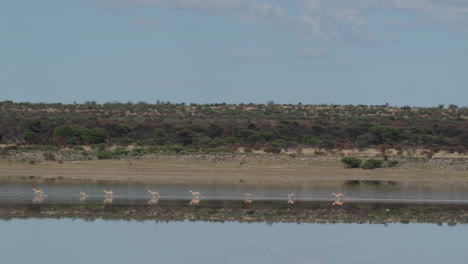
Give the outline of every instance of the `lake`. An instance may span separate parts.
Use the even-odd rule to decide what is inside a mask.
[[[6,183],[0,185],[0,256],[4,263],[228,263],[404,263],[414,262],[418,263],[465,262],[468,257],[466,249],[466,238],[468,234],[468,198],[465,185],[433,186],[429,184],[411,185],[396,183],[351,182],[339,184],[324,183],[314,186],[259,187],[251,186],[188,186],[178,185],[156,186],[124,184]],[[38,203],[31,188],[43,188],[47,195]],[[151,203],[151,196],[147,193],[147,189],[157,189],[162,197],[155,203]],[[116,196],[107,204],[102,189],[113,189]],[[194,204],[189,189],[196,189],[205,195]],[[336,200],[330,192],[343,192],[342,205],[333,205]],[[80,200],[79,191],[85,191],[90,194],[85,200]],[[288,203],[287,193],[296,193],[292,203]],[[254,195],[250,202],[245,201],[245,191]]]

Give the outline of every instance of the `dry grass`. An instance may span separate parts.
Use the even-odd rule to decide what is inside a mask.
[[[89,181],[107,180],[118,181],[168,183],[242,184],[263,185],[306,184],[313,183],[317,181],[375,180],[392,181],[415,181],[450,182],[459,181],[468,182],[468,173],[449,169],[430,162],[415,162],[405,161],[400,167],[369,170],[344,168],[338,157],[323,156],[315,157],[293,157],[282,155],[176,155],[172,156],[152,156],[148,158],[132,160],[102,160],[59,162],[43,161],[32,164],[22,161],[14,161],[0,160],[0,179],[7,180],[36,180]]]

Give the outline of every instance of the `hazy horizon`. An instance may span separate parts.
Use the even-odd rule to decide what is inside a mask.
[[[88,100],[80,102],[47,102],[15,101],[6,99],[0,102],[11,101],[15,103],[49,104],[64,104],[68,105],[77,104],[91,104],[95,103],[100,105],[107,104],[137,104],[141,103],[154,104],[163,104],[167,103],[174,104],[183,104],[188,105],[192,104],[201,105],[221,104],[232,105],[247,105],[251,104],[260,105],[267,105],[271,104],[278,105],[292,105],[315,106],[325,105],[334,106],[332,105],[344,106],[348,105],[355,106],[363,105],[368,106],[376,106],[397,107],[404,107],[408,106],[413,107],[418,107],[437,108],[441,105],[448,109],[450,105],[454,105],[458,108],[464,108],[468,107],[467,105],[448,104],[428,105],[427,106],[421,105],[403,105],[381,104],[345,104],[323,103],[318,103],[306,104],[301,102],[295,103],[284,103],[272,101],[262,102],[241,102],[237,103],[215,102],[204,103],[192,102],[174,102],[158,100],[154,102],[150,102],[142,100],[140,101],[115,101],[101,102],[93,100]]]

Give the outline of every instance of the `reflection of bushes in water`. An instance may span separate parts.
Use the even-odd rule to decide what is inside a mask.
[[[447,223],[451,225],[468,222],[464,212],[468,209],[467,205],[457,204],[419,204],[397,203],[356,203],[348,202],[339,208],[332,206],[330,202],[308,202],[298,201],[292,206],[283,201],[255,201],[249,205],[241,201],[220,200],[216,201],[203,201],[200,205],[190,206],[187,200],[162,200],[158,205],[150,206],[143,204],[122,204],[104,205],[100,203],[78,204],[26,204],[20,205],[6,204],[0,205],[0,219],[21,218],[81,218],[90,221],[94,219],[115,220],[132,220],[143,221],[147,220],[162,221],[199,221],[222,222],[229,221],[274,223],[278,222],[313,223],[377,223],[384,224],[397,222],[402,223]]]
[[[396,186],[398,184],[396,181],[392,181],[374,180],[349,180],[344,182],[345,185],[369,185],[373,186],[386,185]]]

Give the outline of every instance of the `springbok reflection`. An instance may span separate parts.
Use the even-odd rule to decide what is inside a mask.
[[[113,202],[113,197],[112,196],[108,196],[110,197],[106,197],[103,201],[103,204],[112,204]]]
[[[201,199],[200,197],[196,196],[192,198],[189,204],[192,205],[196,205],[200,203]]]
[[[335,197],[335,201],[332,204],[334,207],[335,205],[340,206],[344,204],[344,203],[345,202],[341,201],[341,197],[344,196],[342,193],[333,193],[331,194]]]
[[[159,202],[159,198],[154,198],[153,196],[153,198],[148,200],[148,204],[151,205],[157,204]]]
[[[82,201],[86,200],[86,199],[89,195],[85,192],[80,191],[80,201]]]
[[[32,190],[33,190],[35,194],[34,193],[33,201],[32,199],[33,204],[38,204],[42,203],[44,199],[46,196],[46,194],[42,191],[44,190],[38,189],[33,188]]]
[[[290,193],[289,195],[288,193],[288,199],[287,203],[290,204],[294,204],[294,202],[292,198],[294,195],[294,193]]]
[[[35,195],[32,201],[33,204],[41,204],[43,201],[46,195]]]
[[[340,206],[344,204],[344,202],[338,199],[337,199],[334,201],[335,202],[331,204],[333,205],[336,206],[334,205]]]

